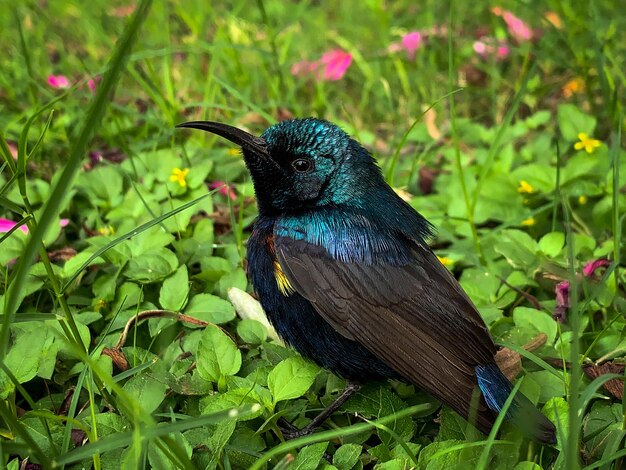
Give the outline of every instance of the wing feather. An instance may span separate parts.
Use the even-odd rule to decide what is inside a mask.
[[[428,248],[415,243],[411,248],[410,262],[399,264],[389,263],[377,258],[372,263],[348,262],[336,259],[321,246],[279,235],[275,241],[277,257],[287,277],[297,292],[310,301],[323,318],[345,337],[359,342],[404,377],[434,395],[466,417],[469,412],[468,406],[476,389],[474,366],[492,362],[496,349],[488,331],[475,307],[453,277]],[[478,403],[479,421],[491,420],[483,403]]]

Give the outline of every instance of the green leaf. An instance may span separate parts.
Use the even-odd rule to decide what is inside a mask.
[[[571,142],[578,140],[577,136],[580,133],[585,133],[592,137],[596,126],[596,118],[588,115],[581,111],[578,106],[570,104],[560,104],[557,109],[557,117],[560,130],[564,138]]]
[[[553,258],[559,255],[564,246],[565,242],[565,235],[561,232],[550,232],[545,235],[539,240],[539,249],[546,255]]]
[[[537,163],[529,163],[531,164],[521,166],[515,169],[512,173],[512,177],[518,186],[521,181],[525,181],[530,184],[534,191],[534,193],[549,193],[555,189],[556,173],[555,168]]]
[[[545,403],[553,397],[563,397],[565,394],[565,384],[562,378],[557,377],[552,371],[544,370],[529,373],[528,376],[539,384],[540,390],[539,403]],[[563,375],[560,371],[557,375]]]
[[[306,446],[301,449],[293,462],[289,467],[290,470],[316,470],[323,458],[324,453],[328,445],[328,441]]]
[[[148,459],[152,470],[176,470],[177,467],[170,456],[166,455],[162,449],[157,444],[158,441],[154,440],[149,442],[148,453]],[[193,449],[189,443],[179,431],[178,433],[174,433],[168,436],[169,438],[174,440],[179,447],[184,450],[187,457],[191,458]]]
[[[612,435],[622,432],[623,413],[621,404],[596,401],[593,404],[589,413],[585,418],[583,424],[583,441],[585,449],[585,453],[592,458],[598,458],[602,456]]]
[[[419,468],[429,470],[463,470],[472,468],[476,468],[480,456],[483,450],[483,445],[471,445],[477,443],[459,440],[448,440],[444,441],[438,441],[425,447],[420,453],[418,458]],[[512,442],[502,445],[498,445],[493,447],[490,453],[489,461],[484,468],[493,469],[511,469],[518,458],[517,455],[517,444]]]
[[[75,186],[79,188],[87,195],[90,203],[106,210],[113,208],[121,204],[122,198],[122,194],[123,180],[119,170],[113,166],[99,166],[88,172],[81,172]]]
[[[123,389],[133,397],[146,413],[151,413],[157,409],[165,397],[165,394],[168,388],[167,383],[163,380],[158,379],[147,373],[142,373],[129,379],[124,385]]]
[[[376,417],[392,415],[407,407],[407,404],[388,388],[379,384],[371,384],[363,387],[358,393],[354,395],[344,404],[343,409],[349,412],[354,412],[367,417]],[[415,422],[409,417],[397,419],[394,423],[386,425],[399,436],[407,441],[411,439],[415,431]],[[387,446],[393,446],[396,442],[394,438],[387,432],[380,430],[378,432],[381,439]]]
[[[291,357],[280,362],[268,375],[268,386],[272,394],[274,404],[280,401],[300,397],[310,388],[319,370],[317,366],[306,360],[301,357]]]
[[[554,343],[557,334],[558,326],[555,320],[548,314],[546,312],[526,307],[516,307],[513,314],[515,325],[523,330],[527,330],[531,338],[536,336],[538,332],[547,334],[547,344],[550,345]]]
[[[520,462],[512,469],[515,470],[543,470],[541,466],[533,462],[527,461],[523,461],[525,462]]]
[[[226,323],[235,318],[235,309],[231,303],[217,296],[210,294],[198,294],[192,297],[185,310],[185,314],[189,315],[195,318],[215,324],[221,324]]]
[[[339,447],[333,456],[333,463],[337,468],[339,470],[348,470],[352,469],[359,459],[362,452],[362,446],[355,444],[345,444]]]
[[[117,290],[115,294],[115,300],[111,307],[111,311],[116,312],[129,309],[143,302],[143,292],[141,287],[135,283],[131,282],[124,282]]]
[[[458,414],[448,407],[444,406],[440,413],[440,424],[438,436],[438,440],[471,440],[476,437],[477,433],[469,427],[467,421]]]
[[[222,297],[226,298],[228,295],[228,290],[233,287],[245,290],[247,286],[247,276],[245,272],[242,268],[237,268],[232,270],[221,277],[216,286],[216,292]]]
[[[416,443],[411,442],[407,442],[406,444],[412,455],[408,455],[406,449],[401,445],[396,445],[391,451],[391,458],[399,459],[406,464],[411,465],[414,457],[418,454],[421,445]]]
[[[55,454],[56,450],[53,446],[60,440],[60,436],[63,428],[59,421],[50,420],[50,419],[44,421],[43,419],[36,417],[32,417],[27,414],[20,421],[23,429],[29,436],[40,448],[46,455],[50,456]],[[16,442],[24,444],[24,440],[18,434]],[[49,439],[50,434],[53,439]],[[45,422],[47,425],[43,426]]]
[[[208,395],[200,400],[200,408],[203,414],[209,414],[238,407],[242,405],[262,405],[262,401],[257,392],[249,388],[235,388],[219,394]],[[254,419],[263,413],[263,407],[261,406],[258,410],[252,413],[240,416],[238,419],[242,421]]]
[[[242,359],[241,354],[234,342],[218,327],[209,325],[203,332],[198,348],[197,363],[197,369],[200,376],[206,380],[217,383],[219,379],[226,375],[233,375],[237,373],[241,367]]]
[[[233,469],[242,468],[250,468],[257,459],[257,457],[266,447],[265,442],[261,435],[249,428],[238,426],[230,439],[226,449],[226,453]]]
[[[38,328],[30,331],[19,333],[14,336],[13,344],[4,359],[4,363],[12,373],[19,383],[24,383],[29,381],[35,377],[38,371],[43,350],[49,348],[53,341],[53,336],[48,328]],[[0,390],[0,395],[4,397],[8,391],[13,390],[14,384],[4,377],[4,372],[0,371],[0,382],[3,386]]]
[[[179,312],[184,306],[187,300],[189,293],[189,284],[187,268],[185,265],[181,265],[175,273],[164,281],[160,291],[159,302],[162,308],[170,311]]]
[[[267,339],[267,330],[264,325],[257,321],[248,319],[243,319],[238,323],[237,328],[237,333],[242,340],[247,343],[252,344],[259,344]]]
[[[443,441],[438,441],[426,446],[420,453],[418,457],[419,468],[429,470],[450,470],[474,468],[482,451],[481,447],[470,447],[456,450],[452,450],[446,453],[440,453],[447,449],[464,443],[464,441],[458,440],[447,440]]]
[[[547,110],[541,110],[530,116],[524,121],[527,126],[532,129],[536,129],[538,127],[548,123],[551,119],[551,113]]]
[[[171,251],[165,248],[158,249],[160,250],[142,254],[140,256],[132,258],[129,262],[124,273],[128,278],[143,283],[149,283],[161,280],[168,276],[178,268],[178,260],[175,254]]]
[[[536,268],[539,263],[536,254],[539,249],[538,244],[525,232],[517,230],[503,230],[498,238],[494,247],[496,252],[502,254],[513,267],[527,269]]]
[[[234,419],[228,419],[218,423],[207,444],[212,452],[212,460],[216,463],[220,462],[222,458],[220,458],[224,448],[231,437],[235,429],[237,421]]]
[[[375,467],[376,470],[407,470],[407,462],[403,459],[396,458],[377,464]]]
[[[555,425],[557,429],[557,442],[556,447],[562,449],[566,441],[567,443],[569,416],[568,414],[569,410],[569,406],[566,400],[558,396],[555,396],[547,401],[542,410],[542,411]]]
[[[20,462],[18,458],[15,458],[9,462],[8,463],[6,469],[7,470],[19,470],[20,468]]]

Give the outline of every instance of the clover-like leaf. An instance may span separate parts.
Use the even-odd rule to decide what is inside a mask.
[[[268,386],[272,394],[274,403],[284,400],[297,398],[303,395],[311,386],[319,370],[319,368],[310,362],[298,356],[288,358],[280,362],[268,375]]]
[[[209,326],[204,330],[198,347],[197,362],[197,369],[200,376],[206,380],[213,382],[218,382],[220,378],[226,375],[233,375],[237,373],[241,367],[242,359],[241,354],[236,345],[219,327],[213,326]]]

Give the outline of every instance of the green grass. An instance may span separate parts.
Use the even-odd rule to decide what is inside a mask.
[[[0,218],[27,224],[29,236],[16,227],[0,236],[0,466],[17,469],[26,458],[47,468],[366,468],[620,468],[625,457],[626,401],[611,394],[605,385],[623,382],[626,345],[623,227],[626,210],[626,161],[622,139],[626,15],[609,0],[483,3],[451,2],[320,2],[238,1],[212,5],[200,0],[139,3],[132,16],[124,3],[97,1],[86,8],[79,1],[29,2],[0,14],[0,43],[5,51],[0,72]],[[388,181],[439,229],[431,244],[479,308],[495,340],[523,357],[516,386],[557,423],[559,442],[554,448],[529,443],[505,422],[498,421],[499,433],[485,437],[416,388],[405,384],[369,384],[312,436],[284,443],[276,422],[281,416],[303,426],[343,388],[343,380],[304,361],[272,339],[259,321],[236,317],[235,308],[251,315],[258,310],[253,298],[229,295],[229,289],[251,290],[245,274],[246,243],[256,211],[251,183],[239,156],[214,135],[176,131],[177,122],[205,118],[244,127],[255,133],[286,117],[314,115],[336,122],[375,153]],[[291,65],[340,47],[354,58],[345,76],[336,82],[291,75]],[[496,5],[512,11],[534,28],[535,40],[515,43],[501,18],[490,12]],[[472,44],[481,34],[509,42],[510,53],[505,60],[477,57]],[[429,32],[414,59],[388,49],[410,31]],[[570,303],[564,323],[554,321],[556,283],[570,281]],[[602,142],[592,153],[574,148],[581,131]],[[609,259],[608,267],[589,278],[581,275],[584,265],[596,259]],[[62,91],[47,84],[48,75],[67,75],[71,88]],[[189,169],[184,187],[170,180],[174,168]],[[226,182],[236,190],[233,201],[221,186],[209,191],[208,182]],[[544,333],[547,342],[529,353],[522,346]],[[594,381],[588,367],[600,359],[604,368]],[[561,27],[552,25],[548,11],[559,16]],[[583,86],[566,92],[574,78]],[[91,151],[104,155],[100,161],[88,157]],[[86,84],[95,78],[95,94]]]

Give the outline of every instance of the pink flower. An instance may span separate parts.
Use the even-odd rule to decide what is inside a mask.
[[[510,53],[510,50],[508,46],[504,46],[502,45],[497,48],[496,55],[499,59],[503,59],[507,57]]]
[[[481,37],[480,40],[474,42],[473,47],[474,51],[482,58],[487,59],[493,55],[498,60],[503,60],[510,54],[510,50],[506,42],[502,41],[496,42],[495,38],[489,37]]]
[[[473,45],[473,48],[476,53],[484,58],[487,54],[487,45],[485,42],[481,41],[475,41]]]
[[[565,280],[558,283],[555,287],[555,293],[556,307],[552,317],[559,322],[564,322],[566,319],[566,315],[570,305],[570,281]],[[610,263],[609,259],[596,259],[598,260],[593,260],[585,264],[582,271],[585,278],[593,279],[595,272],[600,269],[608,267]]]
[[[48,85],[56,89],[66,89],[70,87],[70,83],[68,78],[63,75],[50,75],[47,79]]]
[[[567,312],[570,306],[569,299],[569,291],[570,285],[569,281],[560,281],[555,287],[555,293],[556,307],[553,316],[554,320],[562,323],[565,322],[567,316]]]
[[[352,57],[350,53],[337,49],[323,54],[319,60],[311,61],[304,60],[293,64],[290,70],[293,76],[305,76],[312,75],[316,78],[328,81],[336,81],[342,79],[352,62]]]
[[[321,64],[324,66],[323,75],[324,80],[336,81],[341,79],[345,74],[352,62],[352,55],[349,53],[338,49],[336,50],[330,51],[323,54],[320,60]]]
[[[406,50],[408,59],[413,60],[415,59],[416,51],[421,47],[422,43],[422,36],[419,32],[415,31],[407,34],[402,37],[402,47]]]
[[[96,87],[96,83],[95,79],[89,79],[87,82],[87,86],[90,91],[90,92],[95,93]]]
[[[0,218],[0,233],[9,232],[16,224],[16,222],[6,219]],[[60,219],[60,225],[62,228],[66,227],[69,223],[69,219]],[[25,223],[18,228],[24,233],[28,235],[29,230]]]
[[[588,262],[583,268],[583,272],[584,276],[589,278],[593,276],[598,269],[604,268],[610,266],[610,261],[607,259],[599,259]]]
[[[16,223],[8,219],[6,219],[0,218],[0,233],[4,233],[10,231],[16,224]],[[26,225],[24,224],[19,227],[19,231],[20,230],[26,234],[28,233],[28,229]]]
[[[209,184],[209,189],[215,189],[219,188],[219,193],[230,198],[232,200],[236,200],[237,196],[234,188],[233,188],[223,181],[214,181]]]
[[[502,17],[507,26],[510,35],[518,42],[525,42],[531,40],[533,36],[533,33],[530,27],[522,20],[511,12],[498,7],[494,7],[491,12],[497,16]]]

